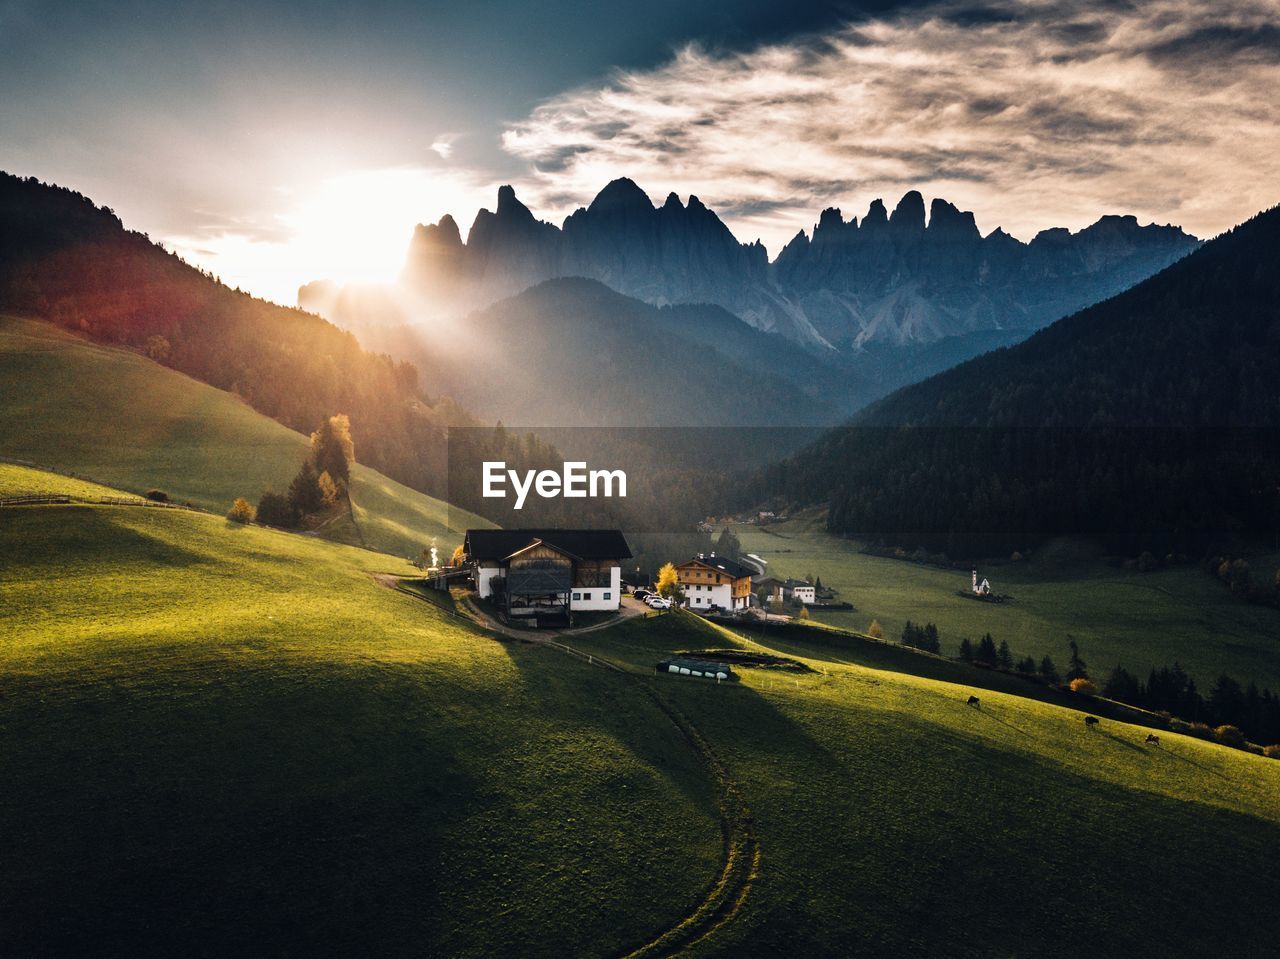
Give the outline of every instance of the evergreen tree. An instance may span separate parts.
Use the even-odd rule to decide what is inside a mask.
[[[1042,658],[1039,667],[1039,672],[1042,678],[1047,682],[1055,684],[1060,681],[1060,677],[1056,667],[1050,656],[1046,655]]]
[[[291,483],[287,494],[290,506],[299,516],[306,516],[317,512],[323,507],[325,498],[319,480],[319,476],[312,462],[308,459],[304,463]]]
[[[959,658],[965,662],[974,662],[974,652],[972,642],[966,637],[961,640],[959,647]]]
[[[1020,673],[1027,675],[1034,675],[1038,669],[1034,657],[1027,656],[1017,662],[1015,669]]]
[[[936,625],[931,622],[925,625],[923,641],[920,647],[932,653],[938,654],[941,650],[939,634]]]
[[[1241,725],[1243,708],[1244,694],[1239,682],[1224,674],[1220,674],[1210,691],[1207,703],[1212,723],[1217,724]]]
[[[717,556],[723,556],[736,561],[741,556],[741,542],[731,527],[726,526],[721,531],[714,545]]]
[[[1002,640],[998,647],[997,656],[997,663],[1000,668],[1007,671],[1012,670],[1014,665],[1014,661],[1012,652],[1007,640]]]
[[[996,665],[998,656],[996,645],[992,636],[990,633],[986,633],[979,642],[975,656],[975,660],[979,663],[986,665],[992,666]]]
[[[293,528],[297,525],[298,517],[290,503],[288,496],[268,491],[263,493],[256,510],[257,521],[263,524],[283,528]]]
[[[1088,679],[1087,663],[1080,657],[1078,645],[1074,639],[1069,639],[1070,657],[1066,679],[1068,683],[1076,679]]]
[[[1112,671],[1103,688],[1103,695],[1108,698],[1133,705],[1142,706],[1145,696],[1140,681],[1118,664]]]

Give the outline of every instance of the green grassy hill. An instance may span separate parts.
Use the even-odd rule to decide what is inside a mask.
[[[848,639],[768,641],[770,650],[806,662],[809,674],[741,670],[742,684],[723,686],[653,675],[653,663],[670,650],[759,645],[683,613],[629,621],[566,640],[582,652],[622,664],[621,674],[541,644],[499,641],[441,608],[379,583],[412,568],[387,556],[180,510],[82,505],[6,508],[0,518],[0,765],[6,776],[0,795],[0,953],[626,956],[696,912],[746,828],[759,852],[687,955],[1080,955],[1262,954],[1280,931],[1273,907],[1280,879],[1268,865],[1280,836],[1280,762],[1164,732],[1159,748],[1145,745],[1146,729],[1108,719],[1091,732],[1073,709],[962,682],[966,668]],[[727,838],[716,809],[733,796]],[[964,705],[975,688],[983,709]]]
[[[1110,567],[1086,549],[1073,549],[1070,543],[1054,543],[1023,561],[980,571],[991,578],[996,591],[1014,597],[1010,604],[985,604],[956,595],[970,586],[969,573],[862,554],[861,543],[827,534],[820,517],[810,516],[767,527],[737,526],[743,549],[767,559],[772,575],[801,577],[812,573],[857,608],[855,612],[814,612],[816,619],[846,628],[864,630],[872,619],[880,621],[888,638],[899,638],[905,621],[937,623],[945,655],[955,655],[961,637],[976,640],[987,632],[1009,642],[1016,656],[1051,656],[1060,668],[1066,664],[1068,639],[1075,637],[1093,674],[1102,680],[1117,663],[1144,677],[1151,667],[1180,662],[1205,688],[1220,672],[1280,690],[1280,612],[1244,603],[1194,565],[1143,573]]]
[[[0,462],[0,498],[30,494],[47,495],[64,495],[92,499],[115,498],[127,495],[120,490],[74,477],[11,463]]]
[[[306,454],[307,438],[256,412],[234,396],[154,363],[135,353],[86,342],[43,322],[0,316],[0,388],[6,399],[0,407],[0,456],[50,467],[136,493],[157,486],[174,498],[223,514],[238,495],[255,501],[266,488],[284,491]],[[461,511],[451,511],[445,503],[417,492],[359,464],[353,475],[354,524],[346,521],[324,531],[327,536],[404,556],[415,556],[434,540],[446,557],[467,526],[491,524]]]
[[[841,955],[1080,956],[1253,955],[1270,951],[1280,928],[1273,906],[1280,879],[1267,864],[1280,837],[1280,762],[1165,732],[1159,747],[1145,744],[1148,729],[1109,720],[1089,731],[1077,711],[1003,693],[883,670],[879,645],[775,643],[762,647],[685,614],[674,614],[585,635],[574,644],[652,677],[654,662],[670,651],[738,646],[795,656],[816,671],[806,674],[740,669],[741,684],[720,687],[698,680],[656,676],[657,687],[712,741],[752,812],[762,851],[759,873],[737,918],[691,954],[706,956]],[[970,691],[981,693],[981,710],[965,706]]]
[[[370,574],[411,571],[390,557],[185,511],[101,506],[54,506],[0,510],[0,762],[0,955],[580,955],[620,953],[680,919],[701,897],[718,872],[722,840],[704,771],[676,728],[625,679],[540,646],[497,642],[435,607],[375,583]]]

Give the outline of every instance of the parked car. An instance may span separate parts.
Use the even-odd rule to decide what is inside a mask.
[[[636,589],[632,594],[637,600],[645,601],[653,595],[649,590],[643,589]]]
[[[657,596],[652,596],[645,601],[652,609],[671,609],[671,602],[663,597]]]

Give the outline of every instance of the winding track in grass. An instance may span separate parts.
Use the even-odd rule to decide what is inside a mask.
[[[614,959],[668,959],[714,935],[738,915],[761,868],[761,850],[754,819],[738,785],[701,732],[674,704],[662,696],[652,681],[609,660],[580,650],[562,640],[573,636],[560,633],[536,635],[526,631],[514,632],[491,618],[468,599],[462,600],[457,611],[445,611],[467,620],[493,636],[547,646],[596,666],[629,677],[673,724],[698,757],[714,787],[722,835],[723,860],[720,872],[698,905],[676,923],[657,933],[652,939],[636,948],[615,954]],[[397,578],[389,575],[374,575],[375,581],[425,602],[430,600],[398,586]],[[593,631],[607,627],[621,619],[589,629]]]

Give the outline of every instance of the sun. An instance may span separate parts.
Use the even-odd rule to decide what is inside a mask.
[[[181,255],[233,285],[285,305],[295,305],[299,286],[322,278],[346,285],[394,283],[399,274],[416,224],[435,221],[448,212],[464,224],[481,204],[489,189],[454,171],[417,168],[395,168],[346,172],[303,187],[281,187],[283,211],[265,215],[281,238],[268,240],[230,231],[211,238],[179,237],[170,242]]]

